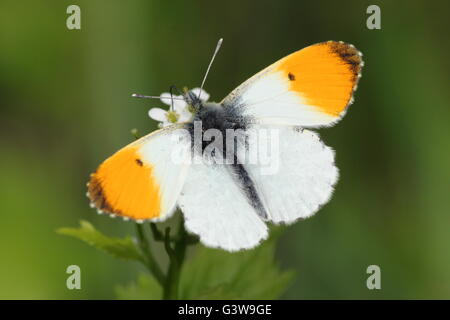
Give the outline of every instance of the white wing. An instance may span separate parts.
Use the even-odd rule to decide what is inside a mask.
[[[266,131],[265,135],[278,136],[269,148],[262,148],[260,144],[256,149],[258,163],[251,163],[247,160],[241,160],[254,183],[261,200],[265,207],[268,214],[268,219],[276,223],[291,223],[300,218],[305,218],[312,215],[324,204],[329,200],[332,194],[334,185],[338,178],[338,171],[334,164],[334,151],[325,145],[314,132],[293,127],[277,126],[254,126],[254,131],[249,130],[250,139],[258,138],[262,133],[261,129]],[[244,159],[243,148],[240,148],[239,158]],[[262,160],[266,164],[260,164]],[[269,140],[264,137],[263,141]]]
[[[192,164],[178,203],[184,214],[186,229],[199,236],[202,243],[211,247],[221,248],[230,251],[253,248],[268,235],[267,228],[247,199],[226,165],[206,164]]]

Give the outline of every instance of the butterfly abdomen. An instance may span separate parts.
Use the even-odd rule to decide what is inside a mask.
[[[237,163],[233,163],[229,168],[236,182],[241,188],[247,199],[249,203],[255,210],[262,219],[267,219],[268,214],[256,189],[255,184],[253,180],[250,176],[248,172],[245,168],[243,164]]]

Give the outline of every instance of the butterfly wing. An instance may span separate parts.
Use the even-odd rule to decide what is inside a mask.
[[[220,248],[230,251],[253,248],[268,235],[267,226],[261,219],[246,196],[237,179],[238,178],[229,165],[204,163],[193,163],[178,202],[184,214],[186,229],[195,234],[199,235],[201,242],[209,247]]]
[[[255,150],[257,161],[253,162],[243,157],[248,150],[241,146],[238,156],[248,174],[256,188],[259,197],[266,210],[269,220],[276,223],[291,223],[300,218],[306,218],[312,215],[324,204],[329,200],[332,194],[334,185],[338,178],[338,171],[334,163],[334,152],[322,142],[317,134],[308,130],[285,126],[262,126],[258,125],[247,131],[250,141],[258,141],[256,136],[264,136],[263,143],[267,143],[266,136],[277,137],[270,142],[270,147],[263,148],[261,143]]]
[[[329,200],[338,177],[338,171],[334,164],[334,152],[321,141],[315,132],[287,126],[254,125],[247,129],[245,134],[238,138],[237,157],[239,164],[195,163],[191,166],[178,202],[185,216],[185,227],[191,232],[197,234],[205,245],[232,251],[251,248],[267,237],[266,220],[276,223],[291,223],[298,219],[311,216],[324,204]],[[257,145],[256,141],[266,142],[272,139],[270,147],[265,148],[258,145],[253,156],[256,161],[250,160],[248,147]],[[276,132],[276,139],[267,138]],[[234,169],[240,165],[244,168],[239,171]],[[247,192],[250,188],[253,192]]]
[[[91,205],[97,208],[100,213],[108,213],[113,216],[120,216],[126,219],[129,218],[140,221],[147,220],[157,221],[166,219],[174,211],[177,199],[180,193],[187,175],[189,166],[190,144],[190,133],[180,125],[174,125],[169,127],[156,131],[134,142],[120,150],[103,162],[91,176],[88,186],[88,196],[91,201]]]
[[[242,84],[228,95],[222,102],[224,106],[255,123],[297,125],[304,127],[331,126],[341,118],[352,101],[352,97],[360,77],[363,64],[361,53],[351,45],[341,42],[329,41],[310,46],[291,54],[271,65]]]

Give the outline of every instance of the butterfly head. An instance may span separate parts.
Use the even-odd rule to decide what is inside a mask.
[[[197,112],[201,109],[202,105],[202,101],[198,95],[191,90],[190,91],[186,91],[183,96],[184,99],[187,104],[189,109],[192,113],[196,113]]]

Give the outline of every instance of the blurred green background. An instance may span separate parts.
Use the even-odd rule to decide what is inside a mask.
[[[223,36],[224,45],[212,69],[206,88],[216,102],[245,79],[285,55],[310,44],[332,39],[352,43],[364,53],[365,67],[355,101],[344,120],[335,127],[320,130],[324,142],[336,149],[341,177],[332,200],[314,217],[287,228],[279,244],[277,255],[282,267],[297,270],[297,277],[283,297],[290,299],[334,298],[342,299],[450,298],[450,107],[448,41],[450,1],[220,1],[121,1],[117,0],[37,1],[1,0],[0,8],[0,298],[49,299],[114,299],[114,286],[134,280],[142,269],[136,265],[116,260],[73,239],[57,235],[54,230],[62,226],[77,226],[79,218],[89,220],[101,230],[112,235],[135,234],[132,224],[96,215],[88,206],[85,184],[89,175],[103,159],[133,139],[129,132],[134,126],[143,133],[153,130],[156,124],[147,117],[149,107],[162,105],[159,101],[144,101],[130,98],[131,93],[159,94],[172,85],[194,87],[199,85],[217,40]],[[67,291],[65,269],[70,264],[80,265],[82,272],[82,290]],[[380,265],[382,273],[382,290],[369,291],[366,287],[366,267],[372,264]],[[368,30],[366,9],[369,4],[381,5],[382,30]],[[66,9],[71,3],[81,6],[81,30],[67,30]]]

